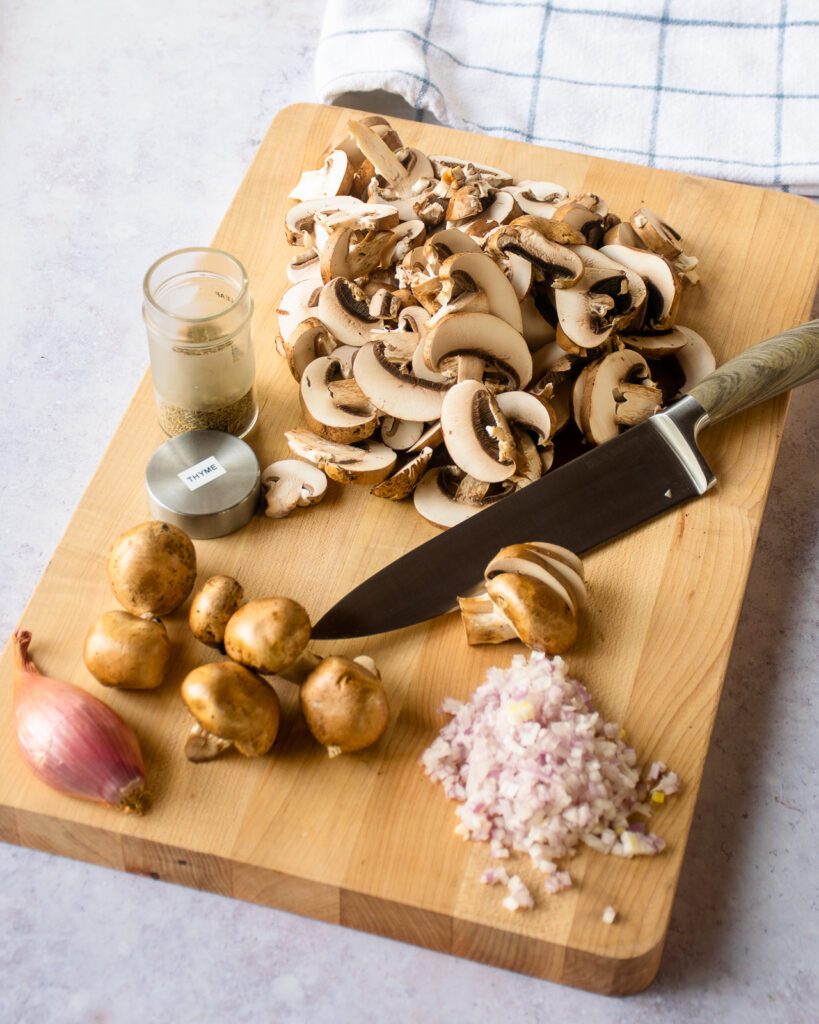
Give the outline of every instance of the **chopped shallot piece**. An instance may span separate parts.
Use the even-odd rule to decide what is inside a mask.
[[[503,901],[502,904],[504,908],[513,912],[519,909],[532,909],[534,906],[534,901],[530,891],[518,875],[514,875],[509,878],[507,885],[509,894]]]
[[[610,925],[615,922],[617,915],[616,909],[613,906],[609,905],[604,908],[601,917],[601,919],[604,924]]]
[[[489,868],[484,871],[480,878],[481,883],[487,885],[494,885],[500,883],[506,884],[510,881],[508,874],[504,868]]]
[[[665,841],[632,820],[635,813],[649,818],[653,806],[678,789],[677,776],[658,760],[642,779],[635,751],[626,744],[619,724],[606,722],[593,707],[589,693],[579,682],[567,677],[564,661],[535,651],[527,658],[517,654],[508,669],[490,668],[486,680],[466,703],[448,698],[442,708],[453,716],[420,759],[425,771],[435,781],[441,782],[447,796],[458,801],[456,833],[468,839],[490,842],[490,855],[496,859],[511,851],[524,852],[544,875],[544,889],[555,893],[572,885],[569,872],[557,870],[557,860],[573,855],[580,843],[623,857],[660,853]],[[512,876],[505,905],[514,910],[524,905]]]

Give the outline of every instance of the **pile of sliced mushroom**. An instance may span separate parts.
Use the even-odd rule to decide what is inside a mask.
[[[684,252],[681,236],[648,207],[621,221],[596,194],[571,195],[563,186],[547,181],[519,181],[502,169],[407,147],[385,118],[370,116],[348,123],[348,135],[328,149],[322,167],[305,172],[290,197],[298,201],[286,214],[286,240],[300,249],[287,266],[290,286],[280,300],[278,349],[300,387],[301,403],[307,427],[286,433],[292,454],[323,469],[332,480],[368,484],[375,495],[396,500],[412,495],[419,514],[439,526],[450,526],[540,477],[553,464],[555,436],[573,419],[588,444],[600,444],[652,415],[712,371],[716,364],[708,344],[692,329],[675,324],[684,285],[696,283],[696,259]],[[677,367],[654,383],[659,359]]]

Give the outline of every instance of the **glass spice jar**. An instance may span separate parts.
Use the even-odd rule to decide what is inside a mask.
[[[239,261],[223,250],[202,247],[181,249],[160,258],[149,268],[144,281],[143,314],[147,331],[152,375],[161,428],[171,437],[192,430],[221,430],[242,438],[252,429],[259,414],[254,391],[255,366],[251,334],[252,301],[247,274]]]

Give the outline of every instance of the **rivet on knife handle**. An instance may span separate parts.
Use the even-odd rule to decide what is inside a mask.
[[[815,320],[779,334],[747,350],[716,369],[713,373],[691,389],[690,394],[706,411],[709,423],[715,423],[798,385],[807,383],[819,376],[819,320]]]

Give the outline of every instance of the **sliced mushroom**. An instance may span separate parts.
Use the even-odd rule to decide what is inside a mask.
[[[516,486],[509,480],[496,484],[486,484],[469,477],[454,465],[429,469],[415,489],[413,499],[416,511],[425,519],[434,525],[446,528],[460,523],[489,505],[514,492]]]
[[[320,260],[317,250],[311,247],[291,258],[286,267],[286,274],[289,281],[294,284],[307,280],[314,280],[321,282]]]
[[[297,186],[289,193],[289,198],[304,201],[324,197],[332,197],[349,193],[353,180],[354,171],[347,154],[342,150],[335,150],[327,156],[322,167],[316,170],[310,170],[303,172]]]
[[[513,182],[513,176],[508,172],[502,169],[466,160],[456,157],[441,155],[432,155],[430,158],[437,178],[444,178],[446,171],[461,170],[466,178],[477,177],[484,180],[495,188],[500,188]]]
[[[320,198],[304,201],[294,206],[287,212],[285,220],[285,231],[288,244],[306,247],[313,247],[315,243],[315,217],[321,214],[328,215],[341,212],[349,213],[360,208],[364,205],[360,200],[351,196],[338,196],[333,198]]]
[[[425,447],[414,457],[389,478],[371,488],[370,493],[376,496],[392,500],[401,500],[412,493],[425,472],[434,451],[431,447]]]
[[[335,278],[355,279],[368,276],[375,269],[383,265],[389,252],[393,248],[395,240],[393,231],[367,231],[362,235],[360,231],[351,227],[341,227],[332,232],[322,250],[320,258],[321,278],[326,283]]]
[[[533,295],[528,295],[521,301],[520,308],[522,320],[522,333],[531,352],[535,352],[554,341],[555,337],[555,329],[543,316],[538,308]]]
[[[441,427],[440,420],[429,425],[423,432],[416,442],[411,445],[407,450],[410,454],[420,451],[424,447],[428,446],[434,449],[443,444],[443,432]]]
[[[436,272],[442,263],[449,257],[458,253],[477,253],[481,251],[480,245],[470,236],[456,228],[450,228],[439,231],[427,238],[423,246],[422,254],[428,267],[433,268]]]
[[[382,442],[394,450],[405,451],[411,448],[420,438],[424,430],[424,422],[404,420],[386,415],[382,421],[380,435]]]
[[[287,338],[278,337],[276,343],[277,350],[287,361],[291,374],[299,382],[305,370],[317,357],[329,355],[336,347],[336,342],[321,321],[315,317],[309,317],[297,325]]]
[[[512,195],[522,213],[532,215],[546,219],[550,219],[553,215],[557,206],[568,198],[569,193],[564,187],[550,182],[524,180],[514,185],[505,186],[503,190]]]
[[[439,297],[445,304],[451,301],[457,290],[481,291],[486,295],[489,313],[504,320],[518,332],[522,334],[523,325],[519,301],[510,282],[495,262],[483,252],[460,252],[449,257],[441,264],[438,276],[442,284]]]
[[[578,245],[571,248],[582,259],[587,283],[595,282],[591,289],[598,293],[608,293],[614,300],[614,305],[609,315],[610,322],[614,330],[619,332],[628,327],[638,327],[643,320],[647,298],[647,287],[641,276],[630,268],[617,261],[605,252],[586,245]]]
[[[466,635],[467,643],[471,646],[501,643],[518,638],[517,632],[508,618],[497,609],[491,597],[485,591],[477,595],[457,598]]]
[[[378,424],[378,418],[375,410],[357,388],[354,381],[344,379],[341,364],[331,357],[316,358],[305,370],[300,381],[300,398],[304,417],[309,427],[318,435],[329,440],[349,444],[366,439],[374,433]],[[354,385],[356,394],[345,393],[341,385]]]
[[[628,221],[621,221],[606,230],[603,237],[603,241],[605,245],[619,244],[639,249],[645,247],[634,229]]]
[[[390,264],[400,263],[410,250],[423,244],[426,236],[426,226],[422,220],[412,219],[401,223],[392,229],[394,244],[385,256],[385,260]]]
[[[340,343],[359,347],[370,342],[370,332],[373,327],[380,325],[381,321],[370,315],[368,301],[361,289],[352,282],[341,278],[337,278],[327,283],[321,290],[318,301],[318,317]]]
[[[560,289],[571,287],[580,280],[583,273],[583,263],[579,256],[566,246],[583,242],[583,236],[568,224],[557,226],[547,220],[528,216],[519,218],[493,233],[488,243],[488,251],[499,255],[516,254],[533,264],[542,274],[547,284]]]
[[[576,421],[588,440],[596,444],[601,444],[617,435],[623,427],[633,425],[646,419],[662,406],[662,394],[650,378],[648,366],[642,356],[633,350],[623,349],[614,352],[584,369],[576,384],[573,400]]]
[[[395,150],[400,149],[403,144],[399,135],[387,119],[379,115],[366,115],[358,119],[360,123],[376,132],[390,149]],[[328,148],[324,155],[328,155],[333,149],[342,149],[348,156],[353,166],[358,167],[365,159],[355,142],[349,135],[345,134],[344,138],[338,140]]]
[[[443,318],[432,328],[427,329],[424,345],[424,360],[428,368],[438,372],[445,357],[468,355],[479,358],[509,371],[517,382],[519,387],[525,387],[531,378],[532,366],[531,354],[522,335],[503,320],[485,313],[457,312]]]
[[[605,213],[598,212],[582,201],[577,201],[582,197],[576,197],[558,205],[552,217],[553,221],[567,224],[579,231],[588,245],[595,247],[599,246],[602,242],[604,230],[604,219]]]
[[[684,334],[686,340],[685,345],[675,351],[674,355],[684,375],[684,381],[675,398],[686,394],[696,385],[716,369],[716,361],[714,355],[707,342],[698,333],[687,327],[678,326],[676,330]]]
[[[496,400],[501,411],[508,422],[525,428],[534,434],[538,445],[546,445],[554,433],[556,425],[556,418],[549,403],[529,393],[522,391],[509,391],[497,395]]]
[[[286,459],[273,462],[263,471],[261,479],[264,492],[265,516],[272,518],[282,518],[288,516],[296,507],[307,507],[319,503],[325,495],[327,486],[327,478],[321,470],[306,462],[293,459]]]
[[[491,201],[482,212],[457,222],[458,228],[474,238],[482,238],[491,231],[501,225],[505,224],[513,218],[517,210],[514,200],[508,193],[500,191],[494,194]],[[450,221],[447,226],[451,226]]]
[[[348,228],[363,235],[369,232],[396,231],[399,225],[398,211],[392,206],[384,204],[360,203],[357,207],[351,210],[319,210],[315,215],[313,229],[314,247],[322,254],[331,236],[342,229]]]
[[[627,347],[635,350],[647,358],[658,359],[674,355],[677,351],[685,346],[688,340],[688,329],[677,325],[666,332],[648,335],[629,334],[621,333],[619,338]]]
[[[437,420],[440,416],[443,399],[449,384],[421,379],[390,362],[386,357],[384,343],[377,341],[360,349],[354,365],[354,376],[361,389],[379,411],[398,419],[427,422]]]
[[[480,381],[466,380],[455,385],[446,393],[441,410],[441,422],[445,443],[452,459],[466,474],[485,482],[501,482],[515,473],[515,441],[506,419],[500,409],[496,399]]]
[[[329,478],[341,483],[375,484],[389,476],[396,462],[396,453],[378,442],[366,441],[357,446],[331,442],[303,428],[285,432],[289,448],[293,454],[317,466],[324,471]]]
[[[292,286],[286,290],[280,299],[277,308],[279,331],[282,338],[289,338],[297,326],[307,320],[316,317],[318,310],[319,296],[322,289],[321,284],[312,279],[308,279]]]
[[[600,251],[623,266],[639,274],[645,282],[648,292],[643,330],[663,331],[669,328],[673,325],[678,309],[681,296],[681,278],[677,271],[665,258],[647,250],[632,249],[623,245],[605,245]]]

